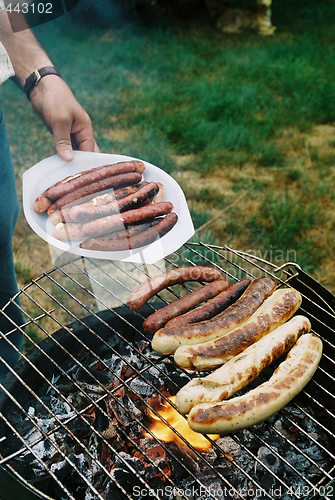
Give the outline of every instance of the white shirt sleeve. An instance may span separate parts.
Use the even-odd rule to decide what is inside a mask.
[[[7,80],[9,78],[15,75],[15,73],[11,62],[7,52],[5,48],[1,42],[0,43],[0,84]],[[6,6],[5,5],[4,0],[0,0],[0,11],[5,10]]]

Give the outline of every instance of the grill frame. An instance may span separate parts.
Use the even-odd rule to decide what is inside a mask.
[[[229,279],[240,279],[245,276],[259,277],[257,273],[273,276],[280,285],[291,286],[302,293],[309,306],[307,315],[311,318],[313,326],[317,324],[316,333],[320,334],[331,350],[335,347],[328,338],[334,333],[335,319],[334,313],[335,297],[326,289],[301,270],[297,263],[287,263],[279,267],[262,259],[243,252],[239,252],[226,247],[222,247],[200,243],[186,243],[182,249],[165,259],[165,263],[172,268],[181,264],[186,265],[195,265],[199,263],[194,261],[200,260],[204,265],[209,264],[220,268]],[[78,324],[83,327],[87,321],[75,314],[60,300],[41,283],[45,281],[53,286],[57,286],[64,295],[76,301],[82,311],[88,314],[100,317],[104,315],[95,312],[81,300],[76,298],[64,285],[53,276],[59,272],[70,285],[75,283],[76,287],[80,288],[89,302],[96,299],[95,294],[83,286],[78,279],[80,273],[87,274],[98,286],[100,277],[107,277],[119,282],[119,277],[112,277],[101,263],[86,259],[98,272],[99,279],[85,271],[85,263],[78,257],[71,256],[69,260],[45,273],[20,290],[18,296],[22,299],[28,297],[41,311],[35,316],[29,315],[22,306],[21,310],[29,318],[26,325],[33,324],[43,331],[53,346],[58,335],[53,335],[40,323],[46,318],[50,319],[64,331],[64,335],[73,335],[74,324],[64,324],[63,320],[59,320],[56,316],[58,308],[62,308]],[[37,300],[31,297],[30,290],[33,286],[55,302],[55,307],[48,310],[41,306]],[[318,498],[317,489],[331,483],[335,479],[334,466],[331,471],[324,475],[318,488],[311,486],[308,496],[303,498],[313,499]],[[36,370],[37,365],[33,358],[41,348],[41,344],[33,343],[35,349],[22,358]],[[158,306],[150,303],[147,307],[145,312],[135,313],[136,318],[140,321]],[[139,270],[145,275],[149,275],[147,267],[143,265],[132,265],[128,268]],[[9,460],[5,457],[0,462],[3,474],[7,473],[4,468]],[[75,277],[66,270],[68,266],[79,274]],[[163,292],[159,306],[164,305],[167,301]],[[110,306],[99,298],[100,304],[108,310]],[[165,270],[159,264],[152,267],[161,272]],[[115,268],[121,270],[122,266],[117,263],[112,263]],[[327,362],[333,367],[335,360],[330,358]],[[11,370],[13,379],[18,379],[18,375]],[[52,498],[47,496],[37,496],[34,498]],[[17,306],[14,296],[11,302]],[[0,312],[6,315],[6,307]],[[335,428],[331,435],[335,440]],[[178,296],[173,288],[172,295]],[[125,321],[124,314],[119,320]],[[252,482],[256,485],[255,479],[251,478]],[[272,498],[269,494],[263,498]],[[323,495],[323,499],[332,497]],[[265,464],[261,462],[261,466],[266,468]],[[4,387],[6,392],[7,378]],[[144,334],[143,338],[151,338]],[[13,329],[19,326],[13,324]],[[124,283],[117,283],[124,287]],[[22,328],[23,335],[27,335]],[[210,259],[206,254],[210,253]],[[222,268],[222,262],[226,264]],[[115,330],[114,334],[120,334]],[[1,418],[7,418],[3,414]],[[258,457],[252,456],[258,461]],[[163,355],[161,359],[167,358]],[[112,298],[118,300],[116,296]],[[56,333],[61,337],[61,333]],[[193,448],[193,452],[198,453]],[[130,287],[127,292],[131,291]],[[102,288],[106,288],[103,284]]]

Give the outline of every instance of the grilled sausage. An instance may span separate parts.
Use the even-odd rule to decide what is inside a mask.
[[[33,206],[34,211],[38,213],[43,213],[47,211],[52,204],[52,200],[51,200],[45,195],[45,191],[35,199]]]
[[[183,345],[192,345],[208,341],[222,336],[235,328],[249,318],[263,302],[264,300],[272,294],[276,286],[276,282],[271,278],[266,277],[253,280],[240,298],[227,309],[210,320],[190,325],[186,325],[179,328],[164,328],[157,331],[152,340],[152,345],[153,349],[160,353],[167,354],[173,353],[179,347]]]
[[[93,238],[85,241],[80,244],[80,247],[85,249],[107,251],[120,251],[139,248],[149,244],[164,236],[169,231],[170,231],[177,222],[178,218],[175,213],[172,212],[163,218],[156,219],[153,224],[143,224],[133,227],[133,231],[117,231],[99,238]],[[116,237],[114,236],[118,233]]]
[[[44,191],[34,202],[34,210],[39,213],[45,212],[50,206],[52,202],[84,186],[90,185],[109,177],[131,172],[135,172],[142,174],[146,167],[142,161],[132,160],[97,167],[70,176],[56,183],[52,186]]]
[[[228,399],[238,391],[246,386],[253,380],[266,368],[275,360],[290,350],[302,334],[309,333],[311,326],[310,322],[305,316],[296,316],[286,323],[278,327],[271,333],[265,336],[207,376],[202,378],[195,378],[188,383],[177,393],[176,400],[176,405],[180,412],[187,414],[196,405],[202,403],[213,403]]]
[[[220,293],[214,298],[207,303],[193,310],[172,319],[166,323],[165,328],[174,328],[193,323],[196,323],[211,319],[226,309],[242,295],[251,282],[251,279],[243,279],[233,285],[227,290]]]
[[[261,338],[266,335],[285,322],[297,311],[301,304],[301,295],[296,290],[290,289],[279,289],[261,305],[244,324],[219,338],[211,341],[191,346],[184,345],[178,348],[175,353],[175,362],[180,366],[188,369],[199,370],[207,370],[215,368],[225,363]]]
[[[50,222],[55,226],[60,223],[73,222],[69,215],[70,208],[65,207],[50,213],[49,218]]]
[[[47,212],[49,216],[55,211],[80,199],[84,198],[97,192],[105,190],[111,188],[115,188],[124,185],[132,185],[136,184],[140,182],[142,178],[142,174],[135,172],[131,172],[129,173],[121,174],[102,179],[88,185],[85,185],[66,194],[60,198],[59,198],[48,208]]]
[[[68,241],[79,240],[82,238],[80,228],[80,224],[76,223],[58,223],[53,229],[52,233],[54,237],[60,240]]]
[[[314,334],[304,334],[298,340],[285,359],[279,366],[269,380],[244,395],[225,401],[217,403],[205,403],[197,405],[189,412],[188,422],[191,429],[201,433],[217,433],[224,435],[262,422],[284,407],[303,389],[313,376],[321,359],[322,351],[322,340]]]
[[[130,309],[137,310],[141,308],[151,297],[167,287],[177,284],[182,284],[188,281],[196,281],[211,282],[220,278],[222,273],[219,270],[212,267],[202,266],[192,266],[190,267],[186,267],[176,268],[156,276],[137,287],[131,294],[127,302],[127,304]]]
[[[99,206],[124,198],[130,194],[133,193],[148,183],[149,182],[143,181],[138,184],[117,189],[112,189],[112,190],[101,195],[99,195],[84,203],[81,203],[80,206],[89,206],[94,205]],[[71,207],[63,207],[49,215],[50,222],[54,225],[56,225],[61,222],[73,222],[69,214]]]
[[[93,237],[102,235],[121,229],[128,225],[144,222],[169,213],[172,211],[173,207],[172,203],[168,202],[164,202],[146,206],[126,212],[122,214],[114,214],[92,221],[88,221],[82,225],[82,233],[84,237]]]
[[[70,218],[77,222],[82,222],[99,218],[115,213],[118,213],[137,208],[147,204],[151,201],[158,192],[159,188],[157,184],[153,182],[150,182],[138,190],[119,200],[116,200],[106,204],[101,205],[85,204],[73,206],[70,210],[69,213]]]
[[[163,201],[164,200],[165,190],[164,185],[158,182],[155,184],[157,184],[159,188],[158,192],[151,202],[152,203],[158,203]]]
[[[169,304],[152,314],[143,322],[143,329],[149,333],[154,333],[170,319],[175,317],[203,302],[217,295],[221,292],[229,287],[231,285],[227,280],[221,279],[208,284]]]
[[[149,183],[146,181],[142,181],[135,185],[128,186],[109,191],[101,195],[96,196],[87,202],[80,204],[83,206],[91,206],[89,205],[99,206],[119,200],[137,191],[144,186]]]

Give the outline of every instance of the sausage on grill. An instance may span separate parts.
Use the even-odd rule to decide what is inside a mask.
[[[300,337],[287,356],[268,381],[243,395],[230,400],[217,403],[205,403],[197,405],[189,412],[188,421],[190,428],[197,432],[204,433],[217,433],[224,435],[252,426],[265,420],[288,404],[306,385],[312,378],[320,361],[322,353],[322,340],[314,334],[305,334]]]
[[[275,360],[290,350],[302,334],[309,333],[311,326],[310,322],[305,316],[296,316],[288,322],[278,327],[272,332],[265,336],[236,356],[231,359],[225,364],[205,377],[193,379],[189,382],[177,393],[176,400],[176,405],[180,412],[187,414],[196,405],[202,403],[213,403],[228,399],[238,391],[246,386],[253,380],[266,368]]]
[[[136,310],[140,309],[151,297],[167,287],[177,284],[182,284],[189,281],[211,282],[220,278],[222,273],[219,270],[212,267],[202,266],[192,266],[190,267],[186,267],[176,268],[156,276],[137,287],[131,294],[127,302],[129,308]]]
[[[174,358],[176,363],[180,366],[184,368],[196,370],[209,370],[217,367],[225,363],[261,338],[266,335],[285,322],[297,311],[301,304],[302,299],[300,293],[293,289],[279,289],[261,305],[257,311],[242,325],[217,339],[207,342],[191,346],[183,345],[176,350]]]
[[[228,290],[223,291],[207,303],[195,309],[184,314],[182,314],[172,319],[166,323],[165,328],[174,328],[193,323],[201,322],[212,318],[225,310],[239,298],[244,292],[251,282],[251,279],[244,279],[227,288]]]
[[[203,302],[208,300],[212,297],[214,297],[224,290],[231,286],[227,280],[221,279],[208,284],[169,304],[153,313],[143,322],[143,329],[149,333],[154,333],[170,319],[174,318],[179,315]]]
[[[164,328],[157,331],[152,340],[152,345],[153,349],[160,353],[167,354],[173,353],[179,347],[183,345],[192,345],[218,338],[232,330],[249,318],[264,301],[268,297],[272,294],[276,286],[276,281],[268,277],[263,277],[252,281],[241,297],[227,309],[210,320],[183,326],[179,328]]]

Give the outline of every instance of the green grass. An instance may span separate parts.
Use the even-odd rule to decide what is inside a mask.
[[[282,0],[273,4],[272,20],[278,29],[273,37],[262,37],[251,32],[232,37],[215,30],[206,18],[183,23],[171,20],[163,25],[143,25],[126,21],[108,29],[76,23],[66,16],[36,29],[37,36],[92,119],[100,151],[137,156],[157,165],[176,177],[187,194],[196,228],[214,219],[198,236],[212,243],[229,244],[241,249],[247,248],[295,250],[300,263],[313,273],[322,268],[334,248],[332,233],[333,221],[335,142],[332,138],[308,147],[308,138],[316,133],[314,128],[335,123],[335,37],[334,33],[335,3],[328,1]],[[26,100],[15,87],[7,83],[0,90],[19,184],[22,172],[41,159],[54,153],[52,139],[30,109]],[[34,264],[18,263],[18,269],[25,282]],[[243,192],[246,197],[217,220],[212,217],[231,206]],[[326,271],[321,278],[335,290],[335,283]]]
[[[307,232],[323,225],[325,221],[325,214],[319,211],[315,202],[304,203],[300,200],[296,200],[293,196],[288,193],[281,195],[269,196],[262,204],[259,212],[248,221],[249,230],[249,243],[257,248],[271,249],[278,259],[282,255],[281,263],[291,260],[296,261],[304,270],[309,271],[319,266],[326,255],[326,249],[320,249],[317,238],[306,237]]]

